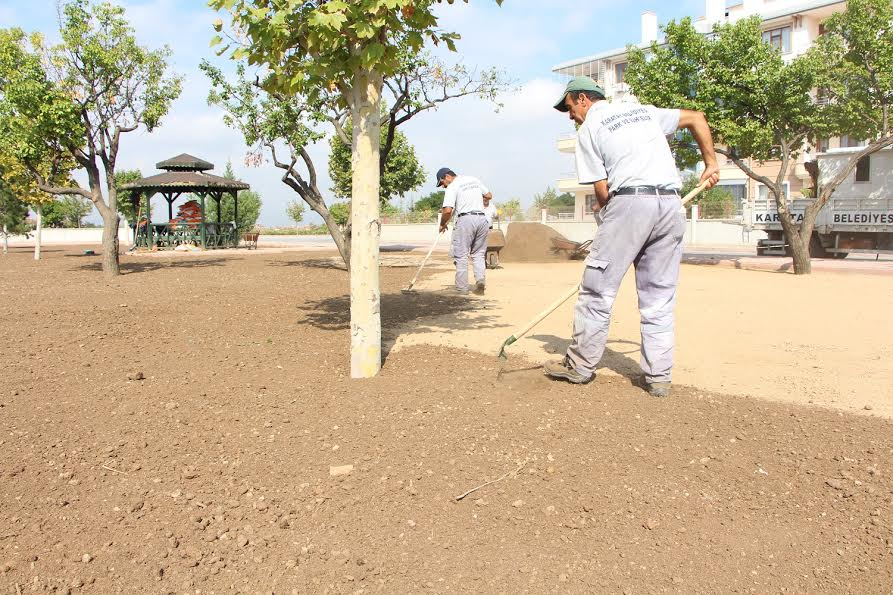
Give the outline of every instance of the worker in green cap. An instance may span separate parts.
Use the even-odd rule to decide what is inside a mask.
[[[644,372],[644,387],[653,397],[669,396],[674,346],[674,311],[685,223],[680,194],[681,180],[666,137],[683,128],[689,130],[700,148],[704,166],[700,181],[710,188],[718,182],[719,172],[710,129],[703,114],[696,111],[660,108],[634,103],[613,103],[606,100],[604,90],[590,77],[576,77],[570,80],[554,108],[568,115],[578,126],[575,156],[579,185],[591,186],[598,202],[597,220],[598,227],[586,265],[575,310],[572,342],[563,360],[544,364],[546,376],[579,384],[590,383],[605,349],[612,307],[623,277],[632,264],[635,268],[641,327],[641,365]]]

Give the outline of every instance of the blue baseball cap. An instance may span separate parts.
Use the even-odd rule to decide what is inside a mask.
[[[448,175],[456,176],[455,172],[450,169],[451,168],[443,167],[437,171],[436,178],[436,187],[440,187],[444,178]]]

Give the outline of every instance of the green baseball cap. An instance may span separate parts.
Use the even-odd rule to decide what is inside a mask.
[[[565,99],[568,93],[584,91],[590,91],[598,93],[604,98],[605,94],[604,89],[595,82],[592,78],[585,76],[579,76],[571,79],[567,85],[559,100],[555,104],[553,108],[561,112],[567,112],[568,108],[565,104]]]

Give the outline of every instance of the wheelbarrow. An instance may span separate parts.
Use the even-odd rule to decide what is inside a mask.
[[[581,242],[575,242],[559,236],[550,238],[553,247],[553,251],[566,254],[569,259],[585,259],[588,254],[592,241]]]
[[[491,269],[496,269],[499,265],[499,260],[498,256],[500,251],[505,245],[506,242],[504,233],[499,229],[491,229],[488,234],[486,251],[485,256],[485,260],[486,268]]]

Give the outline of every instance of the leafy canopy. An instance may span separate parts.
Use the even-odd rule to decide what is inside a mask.
[[[424,181],[424,171],[418,161],[414,148],[402,132],[395,130],[391,147],[384,166],[380,181],[380,201],[384,206],[391,197],[404,196],[407,192],[417,189]],[[333,135],[330,142],[329,172],[334,184],[333,191],[337,197],[348,199],[352,196],[352,170],[351,165],[352,151],[350,146],[343,141],[340,135]],[[388,135],[387,127],[381,127],[381,141],[383,145]],[[348,136],[353,133],[349,124],[344,127]]]

